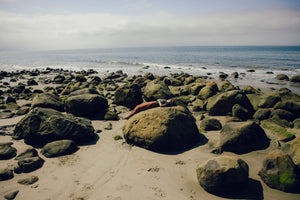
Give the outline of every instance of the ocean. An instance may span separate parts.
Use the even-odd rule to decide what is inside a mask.
[[[184,72],[192,75],[207,76],[217,79],[221,72],[229,74],[236,72],[240,73],[240,78],[232,81],[237,84],[256,86],[266,88],[275,88],[286,87],[291,89],[295,92],[300,93],[300,88],[299,84],[294,84],[284,81],[277,81],[275,78],[277,74],[285,74],[289,76],[300,75],[300,46],[190,46],[186,47],[167,47],[125,48],[99,49],[67,50],[18,52],[14,51],[0,51],[0,70],[12,71],[21,70],[45,69],[46,67],[67,69],[72,70],[82,70],[93,69],[97,71],[102,75],[120,70],[129,75],[142,75],[148,72],[158,75],[168,75],[172,73],[179,73]]]

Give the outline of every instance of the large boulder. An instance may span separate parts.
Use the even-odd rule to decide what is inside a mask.
[[[12,158],[16,156],[17,154],[17,149],[11,146],[14,143],[10,142],[7,142],[9,143],[0,143],[0,160],[4,160]]]
[[[117,89],[115,93],[115,103],[118,105],[122,105],[132,109],[139,104],[141,104],[143,101],[142,96],[142,92],[140,86],[137,84],[125,84]]]
[[[245,186],[248,180],[249,172],[249,168],[246,162],[241,159],[234,157],[224,156],[220,156],[222,157],[218,157],[210,159],[196,169],[198,181],[201,186],[207,191],[215,194],[239,191],[243,186]]]
[[[90,88],[85,88],[79,89],[74,91],[69,94],[69,97],[72,96],[87,94],[98,94],[99,96],[99,93],[95,87],[88,87]]]
[[[177,106],[175,107],[160,107],[147,110],[139,113],[131,117],[125,124],[123,129],[124,137],[129,144],[133,144],[147,149],[160,152],[163,151],[175,151],[182,150],[193,144],[198,141],[200,135],[196,126],[194,117],[192,115],[187,109],[181,106]]]
[[[32,101],[31,108],[32,109],[36,107],[49,108],[51,108],[60,111],[64,111],[64,105],[62,101],[59,97],[54,94],[50,93],[42,93],[35,96]]]
[[[265,108],[271,108],[277,103],[281,101],[281,97],[276,93],[272,93],[274,94],[271,94],[262,99],[258,106],[258,107]]]
[[[220,144],[219,146],[222,150],[227,151],[233,152],[238,154],[245,153],[255,150],[263,149],[269,146],[269,139],[266,135],[263,129],[257,124],[254,122],[248,121],[246,122],[231,122],[224,125],[220,133]]]
[[[68,97],[65,102],[65,108],[66,112],[71,113],[77,116],[91,118],[97,117],[95,116],[99,115],[103,115],[106,113],[108,106],[108,102],[106,98],[102,96],[94,94],[81,94],[83,95],[79,95]]]
[[[52,157],[56,157],[73,153],[78,150],[78,147],[74,141],[70,140],[58,140],[60,141],[55,141],[47,144],[42,148],[41,153],[45,156],[49,158]]]
[[[261,178],[269,187],[287,192],[291,192],[298,191],[299,193],[299,183],[300,179],[299,174],[299,170],[292,160],[289,155],[280,150],[274,150],[270,152],[269,152],[264,161],[263,162],[263,166],[261,170],[259,171],[259,175]]]
[[[300,137],[296,137],[295,139],[289,142],[284,146],[283,147],[283,151],[285,152],[289,155],[290,155],[293,160],[293,161],[300,169]]]
[[[274,109],[281,109],[291,112],[295,117],[296,118],[300,118],[300,102],[292,101],[293,100],[290,100],[286,101],[281,101],[275,104]]]
[[[160,81],[152,81],[148,83],[147,84],[144,90],[144,96],[147,102],[148,101],[153,101],[159,99],[169,99],[173,97],[173,95],[168,86],[164,83]]]
[[[210,115],[221,115],[223,116],[231,113],[232,111],[232,107],[236,104],[238,104],[246,109],[251,113],[253,114],[254,110],[252,105],[248,98],[243,91],[234,90],[223,93],[215,95],[208,99],[208,102],[206,108]]]
[[[25,143],[39,146],[57,140],[66,139],[70,139],[75,141],[78,143],[91,141],[95,139],[94,129],[91,123],[88,119],[76,117],[70,114],[65,115],[55,110],[47,108],[34,108],[22,119],[18,122],[15,128],[13,135],[13,139],[24,139]]]
[[[236,117],[244,121],[248,120],[248,119],[252,118],[252,114],[245,108],[244,107],[239,105],[240,104],[235,104],[232,108],[232,116],[235,117]]]
[[[267,119],[269,118],[271,114],[271,110],[267,108],[265,109],[259,109],[254,113],[253,118],[260,121],[263,120]]]
[[[219,120],[218,119],[210,118],[209,119],[205,119],[200,122],[200,128],[206,131],[219,130],[223,127],[222,126]]]

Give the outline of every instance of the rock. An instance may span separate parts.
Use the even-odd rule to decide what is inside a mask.
[[[227,80],[223,81],[219,86],[219,88],[218,86],[219,91],[224,92],[233,90],[238,89]]]
[[[217,157],[210,159],[203,164],[197,167],[196,171],[199,184],[207,191],[211,193],[216,194],[239,191],[243,186],[245,186],[248,180],[249,172],[249,168],[247,164],[244,160],[234,157],[224,156],[220,156],[222,157]]]
[[[5,160],[10,159],[16,156],[17,154],[17,149],[11,146],[14,143],[10,142],[7,142],[9,143],[0,143],[0,160]]]
[[[7,193],[4,197],[4,198],[8,200],[12,200],[15,199],[15,198],[19,192],[19,190],[15,190],[15,191]]]
[[[95,86],[100,84],[102,80],[101,79],[99,76],[93,76],[91,80],[91,84]]]
[[[5,102],[7,104],[11,103],[15,103],[16,105],[16,99],[12,97],[8,96]]]
[[[16,113],[16,115],[23,115],[27,114],[30,110],[30,107],[28,106],[24,106],[20,108]]]
[[[119,120],[118,114],[114,111],[109,111],[107,112],[106,112],[104,116],[104,120]]]
[[[292,82],[299,83],[300,81],[300,75],[294,75],[296,76],[292,76],[290,80]]]
[[[208,99],[208,102],[206,108],[209,113],[209,115],[223,115],[223,116],[231,113],[232,111],[232,107],[236,104],[238,104],[248,110],[250,114],[254,113],[254,110],[252,105],[248,98],[243,91],[234,90],[230,91],[216,95]]]
[[[271,114],[271,110],[269,109],[259,109],[254,113],[253,118],[259,120],[259,121],[264,120],[269,118]]]
[[[61,84],[65,81],[65,77],[61,75],[58,75],[54,77],[53,81],[57,84]]]
[[[281,101],[281,99],[279,95],[275,94],[272,94],[263,99],[261,103],[257,106],[259,107],[264,108],[272,108],[277,102]]]
[[[19,179],[18,182],[19,184],[24,185],[29,185],[33,184],[39,180],[40,179],[36,176],[30,176],[30,177],[23,179]]]
[[[38,156],[38,152],[33,148],[28,148],[30,149],[27,149],[15,158],[15,160],[19,160],[32,157]]]
[[[65,102],[65,108],[66,112],[71,113],[77,116],[85,117],[90,118],[94,118],[98,116],[96,115],[104,115],[107,111],[108,106],[108,102],[106,98],[102,96],[94,94],[82,94],[84,95],[79,95],[68,97]]]
[[[57,141],[51,142],[47,144],[42,148],[41,152],[44,156],[49,158],[54,157],[62,156],[64,155],[71,154],[78,150],[79,149],[75,142],[74,142],[71,140],[61,140]]]
[[[238,72],[233,72],[231,75],[232,77],[236,79],[240,77],[239,76]]]
[[[278,74],[276,77],[277,80],[284,80],[289,81],[289,77],[287,75],[283,74]]]
[[[38,85],[38,84],[34,79],[30,79],[27,81],[27,85],[30,86],[34,85]]]
[[[232,116],[235,117],[239,118],[244,121],[245,121],[251,118],[252,115],[251,114],[247,109],[243,107],[238,104],[235,104],[232,108]]]
[[[283,151],[287,153],[292,159],[295,164],[300,168],[300,137],[295,137],[297,138],[289,142],[285,145],[284,145],[282,149],[283,149]]]
[[[294,115],[292,113],[282,109],[276,109],[272,111],[272,116],[277,116],[281,119],[284,119],[288,121],[293,121],[294,119]]]
[[[219,77],[219,78],[224,80],[225,79],[228,77],[228,74],[224,73],[225,72],[220,72]]]
[[[151,109],[138,113],[130,118],[125,124],[123,129],[124,137],[129,144],[133,144],[147,149],[160,152],[163,151],[175,151],[182,150],[195,143],[198,142],[200,135],[197,128],[194,118],[190,112],[180,105],[175,107],[160,107]]]
[[[193,84],[188,86],[188,88],[189,94],[194,95],[198,95],[200,91],[200,90],[204,87],[206,86],[203,84],[195,83]]]
[[[32,109],[37,107],[46,108],[50,108],[63,112],[64,110],[64,105],[61,99],[57,96],[51,93],[42,93],[35,96],[32,101],[31,108]]]
[[[2,169],[0,169],[0,181],[8,180],[14,177],[13,170],[6,168]]]
[[[219,145],[222,150],[227,151],[233,152],[238,154],[247,153],[251,151],[256,150],[263,149],[269,146],[269,139],[266,135],[264,131],[259,125],[254,122],[249,121],[247,122],[230,122],[224,125],[220,133],[220,145]]]
[[[207,131],[218,130],[219,130],[223,127],[222,126],[219,120],[211,118],[209,119],[205,119],[200,122],[200,128]]]
[[[88,87],[90,88],[85,88],[79,89],[74,91],[69,94],[69,98],[71,96],[83,95],[86,94],[95,94],[99,95],[99,93],[95,87]]]
[[[280,150],[274,150],[270,152],[269,152],[264,161],[263,162],[263,166],[261,170],[259,171],[259,175],[261,178],[269,187],[287,192],[299,191],[299,175],[297,167],[292,160],[289,155]]]
[[[112,125],[109,121],[108,125],[103,129],[108,130],[112,130]]]
[[[159,99],[169,99],[173,97],[173,95],[167,85],[160,81],[152,81],[148,83],[147,84],[144,90],[144,96],[147,102],[148,101],[153,101]]]
[[[76,74],[75,76],[75,80],[81,82],[85,82],[87,80],[83,74]]]
[[[36,170],[42,167],[44,163],[44,160],[38,156],[34,156],[36,157],[31,157],[22,159],[18,161],[18,166],[14,168],[15,173],[28,173]]]
[[[135,107],[143,102],[142,96],[142,92],[140,86],[137,84],[130,84],[128,83],[118,88],[115,93],[115,99],[114,101],[116,105],[122,105],[127,107],[131,109],[135,108]]]
[[[300,118],[300,102],[298,102],[291,100],[287,100],[289,101],[281,101],[275,104],[274,109],[281,109],[291,112],[295,117],[296,118]]]
[[[55,140],[68,139],[74,140],[77,143],[81,143],[93,141],[95,138],[94,129],[92,125],[90,120],[83,118],[76,117],[70,114],[65,115],[55,110],[47,108],[34,108],[22,119],[18,122],[15,128],[13,135],[13,139],[24,139],[25,143],[33,145],[44,145]]]
[[[218,88],[216,84],[214,83],[210,83],[212,84],[209,84],[201,89],[197,97],[200,99],[204,100],[208,99],[208,98],[213,96],[217,94],[218,90]]]
[[[300,118],[298,118],[293,121],[294,128],[299,129],[300,129]]]
[[[244,89],[245,94],[254,94],[258,92],[259,91],[255,88],[251,86],[246,86]]]

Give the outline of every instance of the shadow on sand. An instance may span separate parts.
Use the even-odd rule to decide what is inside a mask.
[[[259,181],[249,178],[247,183],[245,187],[240,190],[236,192],[230,192],[218,194],[213,194],[215,195],[224,198],[232,199],[236,199],[257,200],[262,200],[264,199],[263,192],[263,188],[260,181]]]

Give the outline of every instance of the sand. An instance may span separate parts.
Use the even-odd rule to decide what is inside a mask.
[[[124,139],[115,141],[113,137],[117,135],[123,135],[122,130],[125,120],[113,121],[105,121],[95,120],[91,122],[96,130],[103,130],[98,134],[100,139],[93,144],[80,147],[78,151],[71,155],[62,156],[57,158],[47,158],[39,154],[45,161],[43,167],[33,172],[29,173],[15,174],[14,178],[9,180],[0,182],[0,198],[11,191],[20,190],[15,200],[64,200],[68,199],[77,200],[81,199],[90,200],[205,200],[234,199],[299,200],[300,194],[286,193],[278,190],[272,189],[265,185],[258,175],[258,171],[261,169],[263,160],[267,153],[277,146],[273,143],[265,150],[254,151],[246,154],[238,155],[224,151],[223,155],[229,155],[236,156],[245,160],[249,166],[249,179],[248,187],[239,194],[232,195],[230,194],[222,197],[211,194],[207,192],[199,185],[196,175],[196,167],[212,157],[218,156],[210,152],[218,141],[218,135],[219,131],[209,131],[203,134],[208,141],[200,143],[194,147],[183,152],[179,152],[172,154],[163,154],[157,153],[135,146],[129,146]],[[31,146],[26,145],[23,140],[12,140],[11,136],[0,136],[0,142],[7,142],[12,141],[19,154]],[[29,177],[34,175],[40,178],[36,183],[30,185],[21,185],[17,183],[18,180]],[[0,120],[0,126],[16,124],[23,116],[13,118]],[[13,159],[0,161],[0,168],[8,166],[12,168],[17,162]],[[104,130],[108,123],[112,124],[112,130]],[[129,112],[121,113],[121,116],[125,116]],[[225,118],[219,117],[224,124]],[[271,133],[267,132],[268,136],[272,137]],[[296,133],[298,137],[300,134]]]

